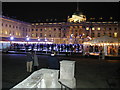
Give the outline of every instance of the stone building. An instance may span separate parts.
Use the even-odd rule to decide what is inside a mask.
[[[60,44],[71,44],[69,43],[78,44],[85,42],[83,41],[94,39],[101,36],[106,35],[107,35],[111,37],[120,38],[120,31],[118,26],[118,22],[114,21],[110,22],[100,22],[86,21],[85,17],[84,16],[84,20],[80,22],[72,22],[68,20],[68,22],[64,22],[50,23],[29,23],[21,21],[4,16],[1,16],[0,19],[3,22],[0,25],[0,37],[9,39],[12,36],[16,38],[21,41],[22,38],[22,41],[25,41],[27,36],[28,38],[29,36],[30,40],[42,42],[41,41],[48,43],[46,42],[49,41],[53,43]]]

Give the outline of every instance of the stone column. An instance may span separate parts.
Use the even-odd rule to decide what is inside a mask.
[[[104,45],[104,54],[107,55],[107,45]]]
[[[75,61],[70,61],[64,60],[60,62],[60,77],[59,81],[65,85],[70,88],[75,88],[76,86],[76,80],[74,76],[75,68]]]

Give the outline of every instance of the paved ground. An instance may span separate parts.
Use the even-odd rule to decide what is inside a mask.
[[[71,57],[59,56],[58,59],[61,60],[72,60],[76,61],[75,73],[75,77],[77,81],[77,88],[120,88],[119,84],[120,82],[120,60],[104,60],[98,61],[100,60],[92,58],[76,57]],[[24,54],[3,54],[2,57],[2,66],[3,72],[2,70],[3,77],[2,75],[3,81],[3,88],[11,88],[23,80],[30,75],[30,74],[26,72],[26,64],[25,62],[26,58]],[[47,65],[48,61],[47,60],[48,56],[42,55],[38,55],[39,59],[39,69],[41,68],[45,68],[49,67]]]

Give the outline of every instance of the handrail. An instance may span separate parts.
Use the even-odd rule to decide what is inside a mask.
[[[73,90],[73,89],[65,85],[60,81],[58,81],[61,85],[61,90],[64,88],[62,88],[64,85],[65,89],[65,90],[68,89],[69,90]]]

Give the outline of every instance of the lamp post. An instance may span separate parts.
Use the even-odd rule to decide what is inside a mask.
[[[28,45],[28,41],[31,39],[28,37],[26,38],[27,42]]]
[[[10,45],[12,45],[12,42],[14,39],[13,35],[12,37],[10,33]]]
[[[47,43],[46,45],[47,40],[45,36],[45,40],[46,50],[46,55],[47,53]]]

